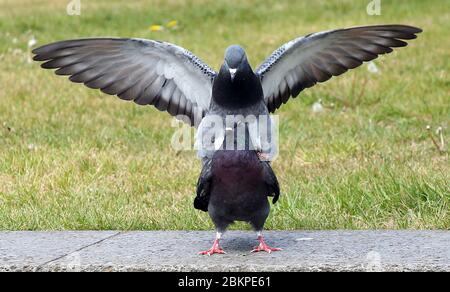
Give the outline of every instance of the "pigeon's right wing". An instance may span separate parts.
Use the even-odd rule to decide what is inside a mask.
[[[83,83],[90,88],[99,89],[105,93],[112,95],[116,95],[125,100],[131,100],[140,105],[153,104],[158,110],[166,111],[173,116],[182,115],[189,117],[189,124],[197,125],[209,107],[212,90],[212,81],[216,73],[199,59],[190,52],[178,46],[169,43],[142,39],[100,38],[93,38],[56,42],[33,50],[35,61],[47,61],[40,66],[47,69],[57,69],[55,73],[59,75],[70,75],[70,80],[79,83]]]
[[[319,82],[323,82],[348,70],[359,66],[365,61],[369,61],[376,58],[380,54],[391,53],[393,47],[402,47],[408,44],[401,40],[408,40],[416,38],[416,34],[422,32],[420,28],[402,25],[376,25],[334,30],[311,34],[291,41],[285,44],[272,53],[256,71],[261,79],[265,101],[269,111],[273,112],[292,97],[296,97],[303,89],[308,88]]]

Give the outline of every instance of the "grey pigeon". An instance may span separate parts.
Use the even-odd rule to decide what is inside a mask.
[[[244,50],[236,45],[227,48],[224,62],[217,73],[190,52],[173,44],[152,40],[113,38],[97,38],[63,41],[43,46],[34,50],[34,61],[44,61],[42,68],[55,69],[57,75],[70,75],[70,80],[121,98],[125,100],[131,100],[140,105],[152,105],[161,111],[166,111],[173,116],[184,116],[189,118],[183,120],[198,128],[208,116],[218,116],[224,118],[229,115],[252,115],[258,117],[273,113],[291,98],[295,98],[302,90],[341,74],[383,54],[392,52],[392,48],[406,46],[405,40],[414,39],[421,29],[403,25],[377,25],[334,30],[311,34],[290,41],[276,50],[253,72]],[[232,143],[232,149],[216,148],[201,156],[203,160],[203,167],[197,186],[197,196],[194,202],[195,208],[208,212],[217,229],[217,235],[212,248],[200,254],[224,253],[219,244],[222,233],[235,221],[249,222],[258,235],[259,245],[252,250],[269,252],[281,250],[267,246],[262,235],[263,227],[269,213],[268,196],[273,196],[273,204],[278,200],[280,193],[278,181],[262,149],[252,146],[253,142],[245,138],[244,149],[239,149]],[[227,129],[219,143],[232,140],[237,132],[237,123]],[[245,137],[255,135],[244,121]]]

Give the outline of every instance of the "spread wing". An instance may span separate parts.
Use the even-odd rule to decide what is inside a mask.
[[[59,75],[70,75],[70,80],[79,83],[83,83],[90,88],[99,89],[105,93],[117,96],[125,100],[132,100],[136,103],[142,105],[151,104],[161,111],[166,111],[173,116],[184,115],[189,117],[191,125],[198,124],[204,114],[208,110],[211,97],[212,81],[216,73],[208,66],[190,52],[178,46],[169,43],[142,39],[100,38],[93,38],[56,42],[33,50],[35,61],[47,61],[40,66],[47,69],[58,69],[54,72]]]
[[[360,66],[363,62],[375,59],[378,55],[392,52],[392,47],[402,47],[408,44],[401,40],[408,40],[416,38],[416,34],[422,32],[420,28],[402,25],[377,25],[327,31],[311,34],[291,41],[285,44],[272,53],[255,72],[260,75],[266,104],[270,112],[273,112],[292,97],[296,97],[303,89],[311,87],[318,82],[323,82],[334,76],[340,75],[348,70]]]

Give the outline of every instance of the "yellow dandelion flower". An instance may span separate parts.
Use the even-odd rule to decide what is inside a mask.
[[[149,28],[149,30],[153,32],[161,31],[165,28],[163,26],[159,25],[151,25]]]
[[[173,20],[169,21],[166,25],[167,27],[171,29],[176,28],[178,24],[177,20]]]

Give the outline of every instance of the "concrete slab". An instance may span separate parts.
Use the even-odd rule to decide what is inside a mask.
[[[114,231],[100,232],[93,231],[83,232],[74,231],[58,232],[40,232],[22,231],[20,232],[0,232],[0,271],[33,271],[46,264],[58,258],[64,257],[75,251],[99,242],[119,233]]]
[[[450,271],[450,231],[271,231],[265,233],[267,241],[270,245],[283,248],[283,252],[250,254],[250,249],[257,244],[254,233],[235,231],[226,233],[222,242],[227,255],[201,256],[196,252],[209,248],[214,236],[213,232],[199,231],[159,231],[114,233],[116,232],[98,232],[0,233],[0,270],[75,271]]]

